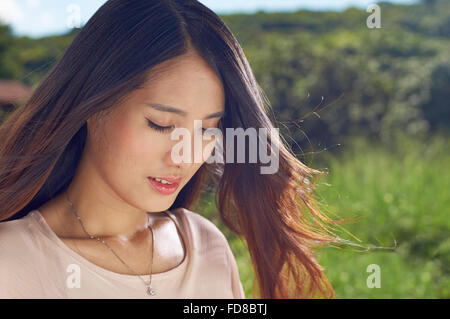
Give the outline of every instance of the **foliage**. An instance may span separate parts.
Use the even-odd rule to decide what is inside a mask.
[[[322,208],[331,217],[356,218],[355,222],[343,225],[340,236],[362,246],[343,246],[339,248],[330,247],[319,250],[318,260],[331,282],[338,298],[450,298],[450,241],[448,236],[450,225],[448,217],[450,178],[450,147],[447,137],[436,135],[415,139],[399,133],[395,135],[393,143],[389,146],[359,137],[352,137],[346,143],[343,151],[338,154],[327,152],[320,155],[321,161],[327,166],[319,168],[328,173],[322,177],[316,192]],[[237,262],[246,297],[250,299],[254,276],[245,241],[233,234],[220,221],[214,201],[214,192],[204,194],[194,211],[199,212],[217,225],[227,238]],[[368,288],[366,282],[368,276],[367,265],[379,264],[381,273],[381,288]]]
[[[447,0],[428,0],[412,5],[396,5],[381,3],[381,29],[370,29],[365,25],[369,12],[353,8],[340,12],[314,12],[302,10],[290,13],[266,13],[221,15],[224,20],[240,41],[252,68],[276,115],[276,125],[291,143],[292,149],[309,165],[321,169],[324,165],[330,170],[317,191],[325,208],[341,217],[360,216],[360,222],[343,226],[367,244],[377,240],[380,246],[391,246],[394,237],[399,246],[394,250],[377,250],[366,252],[328,248],[321,252],[319,261],[329,276],[339,298],[449,298],[450,294],[448,192],[450,179],[448,146],[450,86],[450,7]],[[0,78],[19,80],[31,86],[36,86],[61,56],[77,34],[77,28],[65,35],[33,39],[26,37],[13,38],[9,26],[0,25]],[[214,222],[226,236],[235,255],[246,294],[249,298],[254,278],[246,244],[221,224],[212,193],[205,193],[195,210]],[[378,264],[381,268],[381,288],[368,289],[366,285],[368,264]],[[0,111],[0,122],[5,115]]]
[[[342,12],[317,12],[301,10],[290,13],[266,13],[222,15],[224,20],[237,37],[244,49],[257,79],[268,98],[277,117],[277,125],[282,133],[292,137],[292,148],[298,154],[321,145],[328,147],[338,144],[347,136],[360,135],[388,142],[399,128],[412,136],[438,131],[449,132],[449,116],[450,40],[450,6],[443,0],[435,0],[412,5],[396,5],[381,3],[381,29],[369,29],[366,25],[368,11],[350,8]],[[3,26],[0,30],[0,78],[14,78],[32,86],[36,85],[51,68],[69,45],[80,29],[75,29],[66,35],[32,39],[27,37],[13,38],[8,30]]]

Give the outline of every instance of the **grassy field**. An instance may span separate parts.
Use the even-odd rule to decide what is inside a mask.
[[[320,160],[327,165],[307,165],[329,172],[322,177],[315,193],[322,207],[330,217],[360,217],[357,222],[341,226],[361,241],[342,232],[338,235],[355,243],[369,247],[376,246],[381,248],[364,249],[352,246],[347,246],[340,248],[323,248],[317,257],[335,289],[337,298],[450,298],[450,221],[449,217],[450,197],[450,150],[448,139],[438,136],[413,140],[400,136],[389,147],[360,139],[354,139],[342,144],[340,151],[335,154],[320,155]],[[195,211],[209,218],[220,228],[228,239],[238,264],[241,279],[247,298],[252,298],[251,291],[254,276],[245,242],[228,231],[220,221],[211,196],[204,196]],[[367,265],[375,264],[380,267],[380,288],[369,288],[366,283],[367,277],[372,274],[367,271]]]

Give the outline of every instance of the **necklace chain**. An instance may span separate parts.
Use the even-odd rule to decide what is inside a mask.
[[[147,292],[150,295],[154,295],[156,294],[151,285],[152,271],[153,258],[154,244],[154,236],[152,228],[148,222],[148,228],[150,229],[152,236],[152,258],[150,268],[149,279],[150,279],[148,283],[129,266],[125,263],[107,243],[102,239],[96,236],[90,235],[86,230],[82,222],[80,217],[76,211],[68,195],[67,189],[65,192],[66,193],[66,197],[68,201],[72,211],[79,222],[83,230],[90,239],[95,239],[100,242],[107,246],[112,253],[130,270],[136,275],[140,278],[141,281],[145,284]]]

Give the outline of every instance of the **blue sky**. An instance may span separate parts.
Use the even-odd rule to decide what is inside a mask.
[[[31,37],[38,37],[68,32],[74,21],[79,21],[84,25],[100,6],[106,2],[106,0],[0,0],[0,20],[4,21],[11,25],[14,35],[27,35]],[[299,9],[322,10],[343,10],[349,7],[356,7],[364,9],[370,4],[379,1],[361,0],[199,0],[204,4],[217,13],[244,12],[250,13],[258,10],[271,11],[293,11]],[[390,0],[391,3],[405,4],[409,4],[417,2],[417,0]],[[72,18],[76,16],[80,18],[77,20]]]

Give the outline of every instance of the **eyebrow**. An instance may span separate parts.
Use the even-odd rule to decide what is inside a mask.
[[[182,116],[186,116],[187,114],[185,111],[181,110],[169,105],[167,105],[156,103],[144,103],[148,106],[149,106],[154,109],[160,111],[174,113]],[[217,118],[221,117],[224,115],[224,111],[219,111],[221,112],[216,112],[209,115],[204,118],[204,119]]]

